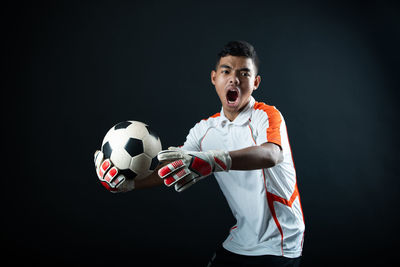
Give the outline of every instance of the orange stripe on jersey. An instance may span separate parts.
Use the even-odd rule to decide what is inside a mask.
[[[298,198],[299,198],[300,209],[301,208],[300,197],[297,185],[297,180],[294,189],[294,191],[291,196],[289,200],[283,198],[272,193],[271,193],[267,190],[266,181],[266,177],[263,169],[262,172],[264,179],[264,183],[266,194],[267,201],[271,214],[280,233],[281,237],[281,250],[282,256],[284,256],[283,245],[283,241],[284,237],[282,227],[278,219],[275,208],[274,203],[274,202],[278,202],[289,207],[292,207],[293,202]],[[303,217],[303,223],[304,221],[304,215]],[[301,209],[302,215],[303,213]],[[303,233],[303,237],[304,239],[304,235]]]
[[[270,142],[277,144],[281,147],[281,139],[280,128],[282,120],[282,119],[279,112],[274,106],[270,106],[264,103],[260,102],[255,102],[254,109],[257,110],[261,110],[265,112],[267,114],[268,118],[269,125],[267,129],[267,141]]]
[[[211,116],[207,119],[204,120],[207,120],[211,118],[215,118],[220,116],[220,113],[217,113]]]

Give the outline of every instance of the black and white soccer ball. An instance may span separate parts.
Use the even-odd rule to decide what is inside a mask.
[[[134,189],[134,180],[139,180],[143,179],[152,173],[158,165],[157,154],[161,151],[162,147],[160,139],[156,133],[149,128],[149,126],[144,123],[137,121],[124,121],[115,125],[108,131],[103,140],[101,150],[104,155],[104,159],[110,159],[112,163],[118,168],[120,174],[125,175],[125,181],[119,186],[118,191],[128,191]]]

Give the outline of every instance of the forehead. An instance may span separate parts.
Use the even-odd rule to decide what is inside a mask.
[[[241,56],[237,56],[227,55],[229,56],[221,57],[219,62],[218,67],[219,69],[222,65],[226,65],[234,69],[240,69],[247,68],[253,71],[255,68],[253,60],[250,58],[245,57]]]

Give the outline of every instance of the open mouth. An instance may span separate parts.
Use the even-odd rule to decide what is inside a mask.
[[[228,104],[232,104],[236,103],[237,100],[239,96],[239,93],[237,89],[229,89],[227,93],[226,99],[227,97]]]

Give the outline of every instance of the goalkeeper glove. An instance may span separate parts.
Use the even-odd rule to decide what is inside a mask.
[[[96,170],[97,176],[101,183],[105,188],[111,192],[115,193],[122,192],[126,192],[134,189],[134,180],[127,183],[124,181],[126,180],[124,175],[120,174],[118,168],[113,165],[110,159],[104,159],[104,155],[101,151],[97,150],[94,155],[94,159]]]
[[[180,192],[186,189],[198,181],[208,176],[214,172],[229,171],[231,167],[231,157],[227,151],[212,150],[205,152],[185,151],[171,146],[168,150],[164,150],[158,153],[158,161],[172,161],[172,162],[158,170],[158,175],[164,180],[164,184],[168,186],[174,185],[176,191]]]

